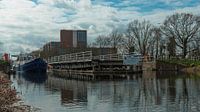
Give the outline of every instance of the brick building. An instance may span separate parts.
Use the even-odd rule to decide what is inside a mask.
[[[60,33],[61,48],[85,48],[87,47],[87,31],[85,30],[61,30]]]
[[[44,45],[43,47],[43,51],[41,52],[40,53],[43,58],[47,58],[51,56],[64,55],[64,54],[75,53],[80,52],[91,51],[93,52],[93,56],[102,55],[111,54],[115,54],[117,53],[117,49],[115,48],[88,48],[87,45],[87,31],[85,30],[61,30],[60,33],[60,42],[50,42]]]

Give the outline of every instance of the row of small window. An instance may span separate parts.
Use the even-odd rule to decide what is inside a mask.
[[[77,40],[80,41],[86,41],[86,32],[77,32]]]

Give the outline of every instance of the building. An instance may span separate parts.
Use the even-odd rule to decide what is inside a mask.
[[[48,51],[57,50],[60,48],[60,42],[50,42],[46,44],[43,46],[43,51],[48,52]]]
[[[61,30],[60,33],[61,48],[85,48],[87,47],[87,31],[85,30]]]
[[[104,55],[111,54],[115,54],[117,53],[117,49],[115,48],[98,48],[92,47],[94,48],[88,47],[87,46],[87,31],[85,30],[61,30],[60,33],[60,42],[50,42],[44,45],[43,48],[42,52],[39,52],[41,57],[45,58],[47,59],[48,57],[61,55],[73,53],[89,51],[92,51],[93,55],[93,56]]]

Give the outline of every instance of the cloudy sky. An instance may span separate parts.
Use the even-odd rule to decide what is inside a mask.
[[[150,20],[153,24],[157,25],[160,23],[162,23],[165,17],[177,12],[187,12],[192,13],[196,15],[200,15],[200,0],[0,0],[0,52],[8,52],[15,53],[23,51],[30,51],[35,50],[42,47],[43,44],[50,41],[59,41],[59,33],[60,29],[84,29],[88,31],[88,43],[92,42],[99,34],[106,34],[110,32],[113,28],[117,28],[125,30],[129,22],[135,19],[144,20],[142,19]]]

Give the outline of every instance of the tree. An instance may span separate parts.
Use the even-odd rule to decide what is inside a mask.
[[[153,26],[149,21],[145,21],[145,20],[142,22],[137,21],[139,20],[135,20],[129,23],[127,33],[128,37],[132,43],[134,40],[135,45],[135,49],[143,55],[144,55],[148,54],[148,50],[150,45],[151,37],[152,39],[153,29],[154,27]]]
[[[168,40],[169,42],[167,44],[167,50],[169,53],[169,57],[174,56],[172,57],[176,56],[176,44],[175,39],[176,38],[172,37],[167,38],[170,40]]]
[[[111,47],[116,48],[121,44],[122,44],[123,40],[123,36],[120,32],[119,34],[119,31],[115,29],[115,30],[112,31],[109,35]]]
[[[153,30],[153,36],[151,44],[152,50],[151,48],[152,56],[155,51],[155,58],[157,59],[158,58],[159,50],[160,43],[161,39],[162,36],[161,31],[159,27],[155,27]]]
[[[124,43],[124,48],[125,52],[132,53],[130,52],[135,52],[136,51],[135,44],[135,38],[131,35],[131,31],[127,30],[126,34],[125,32],[124,40],[123,45]]]
[[[110,42],[110,38],[109,38],[104,35],[100,35],[96,38],[95,43],[95,44],[101,48],[108,46]]]
[[[166,45],[164,44],[166,44],[164,40],[161,40],[159,48],[159,54],[162,59],[163,57],[166,53]]]
[[[191,51],[193,56],[198,57],[200,54],[200,31],[195,39],[194,37],[194,40],[191,45],[192,49],[192,51]]]
[[[191,14],[183,13],[177,13],[173,15],[168,17],[167,18],[164,22],[164,23],[162,27],[161,26],[163,34],[168,37],[173,37],[175,40],[176,44],[180,49],[181,47],[182,52],[182,56],[184,59],[187,54],[188,44],[190,43],[197,33],[200,27],[200,18]]]

